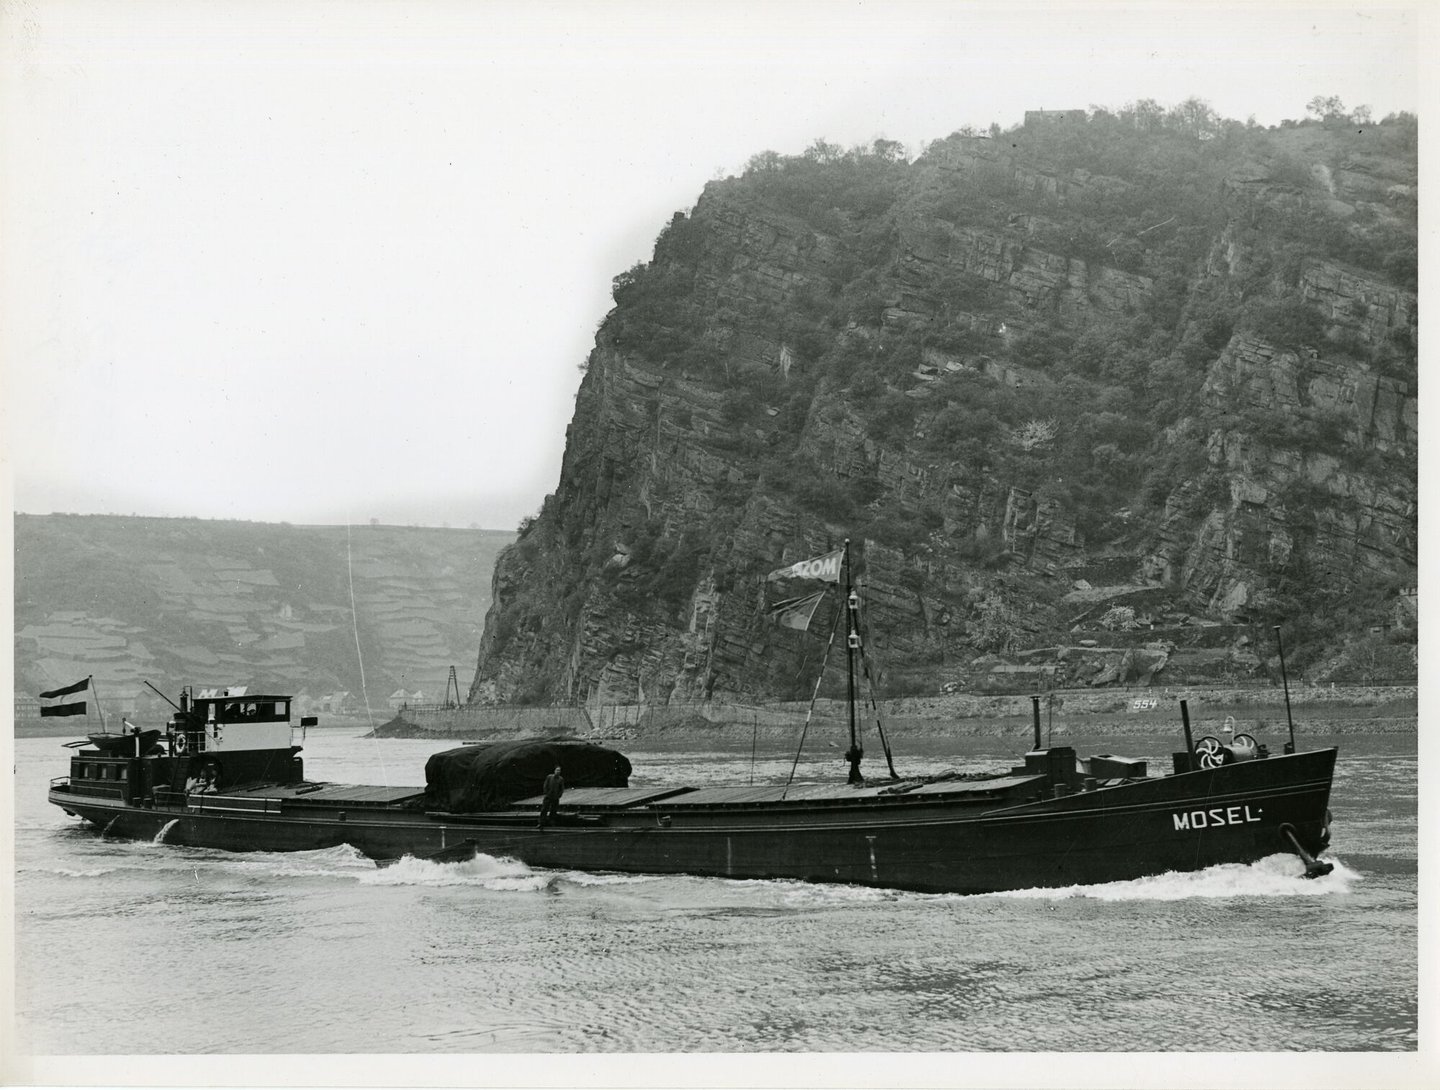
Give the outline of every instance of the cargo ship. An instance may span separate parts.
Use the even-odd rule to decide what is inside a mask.
[[[1329,801],[1336,749],[1274,754],[1244,735],[1227,745],[1206,738],[1175,752],[1169,773],[1150,776],[1146,762],[1104,754],[1080,759],[1072,746],[1040,746],[1037,702],[1035,747],[1005,774],[759,786],[629,786],[630,761],[613,749],[560,738],[462,747],[430,757],[425,787],[383,787],[313,781],[305,776],[288,697],[224,693],[211,697],[183,696],[166,730],[92,737],[72,753],[70,774],[51,783],[48,801],[109,835],[236,851],[303,851],[350,845],[381,865],[408,856],[454,862],[482,853],[542,868],[835,882],[932,892],[973,893],[1100,883],[1293,853],[1311,878],[1332,866],[1317,857],[1329,844]],[[540,826],[542,776],[558,765],[568,784],[554,818]]]
[[[1185,743],[1159,775],[1144,761],[1042,744],[1039,697],[1034,698],[1034,745],[1003,773],[898,777],[883,730],[888,776],[866,779],[856,725],[856,662],[869,677],[846,548],[770,574],[844,584],[827,650],[844,629],[851,731],[848,782],[794,783],[741,786],[630,786],[630,760],[615,750],[567,737],[463,746],[430,756],[423,787],[383,787],[309,780],[301,756],[304,732],[315,720],[292,717],[293,698],[238,689],[183,691],[165,729],[92,735],[72,745],[70,774],[51,783],[48,801],[110,835],[232,851],[305,851],[349,845],[381,865],[409,856],[450,862],[483,853],[543,868],[829,882],[961,894],[1111,882],[1292,853],[1312,878],[1333,868],[1318,857],[1329,844],[1329,802],[1337,750],[1298,751],[1293,730],[1279,755],[1251,736],[1192,739],[1186,702],[1180,704]],[[785,624],[810,623],[816,594],[782,600],[775,612]],[[544,781],[558,769],[566,785],[557,807],[545,805]]]

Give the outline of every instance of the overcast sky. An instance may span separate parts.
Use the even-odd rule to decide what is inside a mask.
[[[1203,97],[1222,115],[1269,124],[1304,116],[1306,101],[1320,93],[1385,113],[1419,109],[1416,8],[1363,6],[1055,5],[871,2],[652,3],[314,2],[0,2],[3,72],[3,421],[15,509],[343,523],[348,520],[512,528],[554,489],[581,365],[610,303],[610,278],[649,255],[656,233],[714,177],[735,173],[760,149],[797,154],[818,137],[847,146],[885,136],[918,150],[964,125],[1016,124],[1025,110]]]

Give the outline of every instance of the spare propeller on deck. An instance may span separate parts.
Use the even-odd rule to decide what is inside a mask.
[[[1194,749],[1202,769],[1212,769],[1220,766],[1225,763],[1225,750],[1219,739],[1213,736],[1205,736],[1196,742]]]

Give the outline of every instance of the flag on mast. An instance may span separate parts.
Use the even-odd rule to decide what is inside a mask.
[[[74,701],[63,701],[63,698],[85,691],[89,688],[91,679],[88,677],[83,680],[64,687],[40,693],[39,698],[41,702],[40,715],[44,717],[86,715],[87,705],[86,700]]]
[[[816,609],[826,592],[822,590],[808,595],[781,601],[771,608],[770,617],[779,625],[802,631],[806,631]]]
[[[771,572],[767,577],[767,581],[789,578],[819,579],[837,584],[840,580],[843,555],[843,550],[835,550],[834,552],[818,557],[800,561],[788,566]]]

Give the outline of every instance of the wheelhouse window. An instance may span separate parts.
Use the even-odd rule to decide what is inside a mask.
[[[229,700],[207,704],[207,721],[224,724],[254,722],[288,722],[290,710],[290,699],[263,696],[255,699]]]

